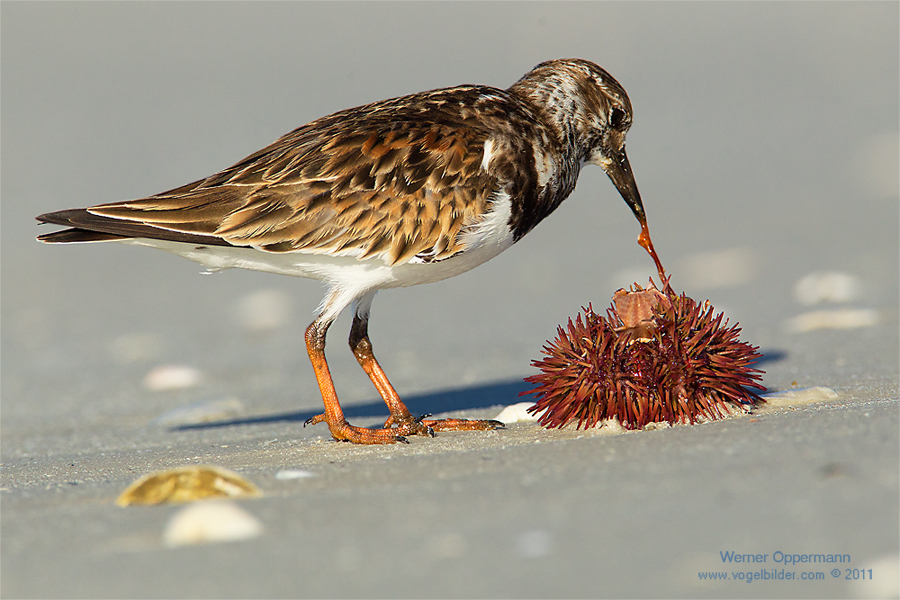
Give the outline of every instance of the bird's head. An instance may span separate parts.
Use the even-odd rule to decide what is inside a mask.
[[[526,96],[541,113],[546,122],[555,129],[562,142],[572,148],[581,164],[597,164],[605,171],[642,225],[647,222],[643,206],[625,150],[625,136],[632,123],[632,107],[626,91],[611,75],[594,63],[581,59],[558,59],[541,63],[512,86],[511,91]]]
[[[640,243],[650,254],[656,264],[660,277],[664,277],[664,270],[656,254],[650,239],[644,207],[625,150],[625,137],[632,123],[632,106],[626,91],[610,74],[594,63],[581,59],[558,59],[541,63],[511,87],[510,91],[526,97],[539,112],[545,123],[555,130],[561,143],[572,149],[581,164],[597,164],[606,172],[641,225]]]

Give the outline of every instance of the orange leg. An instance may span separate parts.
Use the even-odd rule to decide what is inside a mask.
[[[315,424],[326,421],[335,440],[364,444],[386,444],[406,441],[397,429],[370,429],[351,426],[346,420],[340,406],[324,353],[326,334],[331,321],[327,322],[316,320],[306,329],[305,338],[308,352],[322,396],[326,412],[309,419],[305,424]]]
[[[350,346],[359,363],[371,380],[388,407],[391,415],[384,424],[385,430],[394,426],[403,435],[419,434],[433,436],[435,431],[478,430],[491,430],[504,424],[495,420],[481,420],[449,419],[431,420],[425,419],[428,415],[417,418],[413,416],[398,395],[374,356],[372,346],[367,333],[368,317],[356,312],[354,317],[349,340]]]

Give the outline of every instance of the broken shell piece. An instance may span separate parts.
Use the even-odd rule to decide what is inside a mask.
[[[638,285],[636,290],[619,289],[614,293],[613,300],[615,311],[623,325],[613,330],[630,342],[644,342],[652,340],[659,328],[654,317],[658,310],[667,310],[671,308],[671,302],[668,297],[653,286],[652,281],[648,289],[641,289]]]
[[[871,309],[837,309],[835,310],[824,310],[812,311],[801,314],[786,321],[787,330],[794,333],[804,333],[821,329],[850,329],[868,327],[877,324],[879,317],[878,311]]]
[[[623,288],[616,291],[613,297],[616,312],[625,327],[632,327],[641,322],[652,319],[657,310],[657,306],[667,309],[671,307],[671,302],[668,297],[653,286],[651,281],[651,287],[642,290],[638,285],[636,290],[632,291]]]
[[[812,387],[787,390],[779,392],[774,392],[761,395],[769,407],[781,407],[794,406],[818,402],[835,400],[840,397],[833,389],[821,386],[816,386]]]
[[[176,547],[204,543],[237,541],[260,536],[263,530],[262,522],[248,512],[230,501],[213,501],[192,505],[181,509],[170,518],[163,533],[163,544],[168,547]]]
[[[209,466],[190,466],[174,469],[155,472],[141,478],[128,487],[117,499],[116,504],[120,506],[139,504],[181,503],[210,498],[223,497],[253,497],[262,495],[258,488],[235,473],[221,468]]]

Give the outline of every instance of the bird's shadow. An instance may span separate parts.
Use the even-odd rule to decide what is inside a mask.
[[[530,384],[519,378],[510,380],[494,382],[485,384],[451,389],[405,397],[404,402],[414,415],[430,413],[437,414],[468,410],[488,408],[492,406],[513,404],[520,401],[535,400],[534,396],[529,395],[524,398],[519,397],[534,387]],[[320,413],[322,409],[310,411],[294,411],[261,416],[232,419],[176,426],[174,430],[189,430],[289,422],[303,423]],[[370,403],[342,406],[345,417],[352,420],[361,418],[380,417],[386,418],[388,414],[385,403],[379,399]],[[783,360],[787,355],[786,351],[770,350],[763,353],[754,366],[758,367],[763,364]]]
[[[515,379],[479,385],[457,388],[424,394],[405,396],[403,401],[414,415],[430,413],[435,414],[485,408],[498,405],[506,405],[519,402],[519,394],[528,390],[532,387],[521,379]],[[314,411],[296,411],[260,416],[182,425],[172,428],[176,430],[204,429],[248,425],[257,425],[284,422],[303,422],[323,411],[319,409]],[[352,405],[342,405],[344,416],[349,420],[373,417],[387,418],[388,412],[385,404],[380,398],[374,402]]]

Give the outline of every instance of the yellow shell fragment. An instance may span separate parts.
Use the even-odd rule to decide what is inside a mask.
[[[252,497],[261,495],[259,489],[233,472],[221,468],[209,466],[190,466],[174,469],[155,472],[141,478],[129,486],[116,500],[116,504],[120,506],[139,504],[184,503],[209,498],[232,497]]]

